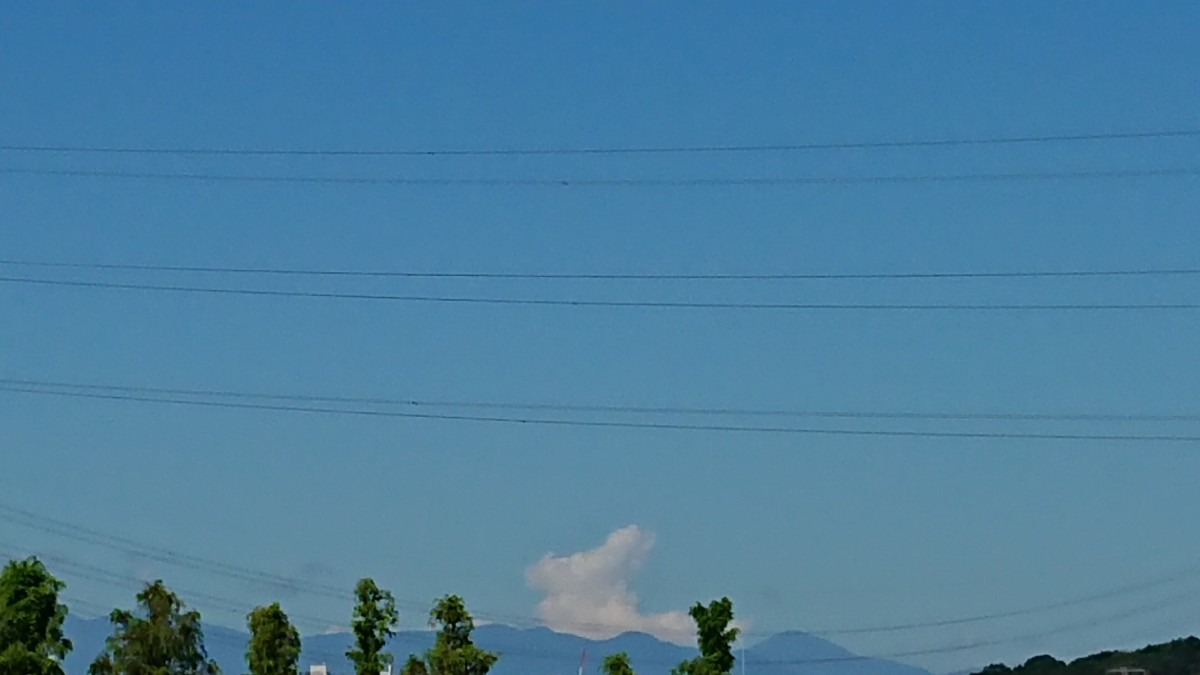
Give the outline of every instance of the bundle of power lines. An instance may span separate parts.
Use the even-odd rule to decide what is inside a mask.
[[[1162,267],[978,270],[837,271],[629,272],[622,271],[365,269],[175,264],[169,261],[8,259],[0,259],[0,286],[36,291],[125,292],[259,299],[265,301],[331,301],[543,308],[564,311],[690,311],[818,313],[886,312],[891,313],[1175,313],[1200,311],[1200,299],[1191,293],[1166,301],[1079,302],[848,302],[817,299],[804,282],[927,282],[1193,279],[1200,276],[1200,267]],[[1196,443],[1200,434],[1178,426],[1200,423],[1200,414],[1163,412],[1042,411],[794,410],[522,401],[432,400],[421,396],[381,398],[345,392],[254,392],[136,383],[71,382],[15,377],[0,380],[0,391],[24,395],[259,411],[501,424],[682,431],[978,439],[1070,440]],[[491,177],[275,175],[82,167],[60,163],[78,158],[180,157],[239,158],[363,158],[787,154],[850,150],[886,150],[1120,142],[1178,142],[1200,139],[1198,128],[1097,133],[723,145],[594,147],[394,149],[379,148],[211,148],[8,144],[0,146],[0,157],[48,157],[59,164],[33,167],[0,164],[0,173],[50,178],[314,183],[413,186],[613,187],[804,186],[898,183],[1037,180],[1195,179],[1200,166],[1106,167],[1083,170],[932,174],[594,178],[563,176],[529,178]],[[620,282],[622,296],[536,295],[354,291],[326,286],[326,281],[355,279],[432,281],[479,280],[529,284],[592,283],[611,293],[607,282]],[[697,284],[704,292],[724,283],[743,289],[757,282],[798,284],[784,295],[801,300],[703,298],[689,289],[686,299],[646,297],[638,283],[657,290],[665,284]],[[1069,430],[1005,430],[877,428],[875,422],[989,422],[1071,423]],[[1176,425],[1170,432],[1112,431],[1115,423]],[[872,422],[867,428],[823,425],[851,422]],[[1103,431],[1080,431],[1081,425],[1105,424]],[[265,282],[283,279],[298,285],[282,287]]]
[[[1158,614],[1176,607],[1192,605],[1200,595],[1200,588],[1188,584],[1200,578],[1200,562],[1193,562],[1146,578],[1040,604],[970,614],[858,626],[803,627],[806,632],[827,637],[889,633],[907,633],[965,625],[993,625],[1007,619],[1022,619],[1023,623],[1036,616],[1049,616],[1076,608],[1091,608],[1088,618],[1063,620],[1035,632],[1005,635],[989,630],[990,637],[867,656],[853,655],[822,658],[775,660],[751,659],[751,664],[801,665],[969,652],[987,647],[1022,643],[1044,636],[1070,633]],[[146,543],[44,515],[0,502],[0,523],[81,546],[101,549],[123,556],[153,561],[181,570],[243,583],[273,594],[283,590],[328,603],[333,600],[350,608],[354,599],[348,588],[287,576]],[[19,547],[0,538],[0,558],[37,555],[70,580],[83,580],[112,587],[131,594],[140,590],[145,581],[112,568],[27,547]],[[230,616],[240,622],[251,608],[249,601],[174,586],[192,605]],[[478,619],[521,627],[545,625],[540,618],[485,611],[474,612]],[[556,629],[585,633],[619,632],[623,626],[586,622],[555,624]],[[317,630],[343,623],[345,618],[292,612],[291,616]],[[65,601],[101,616],[109,610],[95,600],[65,595]],[[397,605],[422,617],[428,609],[428,602],[398,597]],[[507,649],[505,653],[559,660],[571,655],[547,651]],[[747,637],[768,637],[781,631],[753,630],[742,633]],[[1098,606],[1117,601],[1115,609],[1097,614]],[[225,634],[216,639],[233,639]]]

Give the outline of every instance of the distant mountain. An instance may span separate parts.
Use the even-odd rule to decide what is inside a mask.
[[[839,645],[819,637],[798,631],[793,631],[778,634],[746,650],[745,661],[747,675],[930,675],[927,670],[886,660],[861,657]]]
[[[480,647],[502,653],[502,657],[492,672],[496,675],[576,675],[582,651],[587,650],[587,675],[594,675],[604,655],[626,651],[639,675],[666,675],[678,663],[696,655],[696,649],[671,644],[644,633],[627,633],[605,640],[592,640],[543,628],[522,629],[499,625],[485,625],[476,629],[475,638]],[[800,632],[789,632],[774,636],[744,651],[746,675],[930,675],[929,671],[893,662],[870,659],[857,659],[853,653],[829,641]],[[111,627],[106,619],[83,619],[69,617],[65,630],[76,646],[66,661],[67,675],[85,675],[89,664],[101,650]],[[225,675],[238,675],[245,672],[244,659],[247,635],[240,631],[209,625],[204,628],[209,655],[220,664]],[[319,663],[329,664],[332,675],[347,675],[353,672],[344,656],[352,641],[348,633],[305,636],[302,666]],[[426,631],[401,631],[390,643],[389,649],[401,664],[410,652],[421,654],[433,644],[433,633]]]

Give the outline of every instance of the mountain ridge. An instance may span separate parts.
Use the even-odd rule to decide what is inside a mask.
[[[575,675],[583,652],[587,649],[586,675],[595,673],[605,655],[623,651],[627,653],[638,675],[668,675],[673,667],[697,654],[695,647],[672,644],[641,631],[628,631],[608,638],[596,639],[555,631],[546,627],[522,628],[497,623],[478,626],[474,635],[477,645],[502,655],[490,675]],[[884,660],[862,658],[828,640],[796,630],[773,636],[737,652],[753,675],[932,675],[924,669]],[[66,675],[86,675],[88,665],[100,652],[112,628],[106,618],[86,619],[70,615],[64,629],[75,645],[65,662]],[[353,672],[344,656],[352,641],[350,633],[328,633],[303,636],[302,673],[307,673],[308,665],[328,664],[330,675],[347,675]],[[211,624],[204,625],[206,647],[225,675],[245,673],[244,653],[248,636],[244,631]],[[433,644],[434,633],[427,630],[402,630],[390,641],[388,649],[400,664],[412,653],[421,654]],[[818,662],[828,658],[849,660]]]

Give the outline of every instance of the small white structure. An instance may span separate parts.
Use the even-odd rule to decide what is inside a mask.
[[[309,675],[329,675],[328,665],[324,664],[318,665],[310,665],[309,670]],[[392,675],[392,667],[390,663],[380,673],[380,675]]]

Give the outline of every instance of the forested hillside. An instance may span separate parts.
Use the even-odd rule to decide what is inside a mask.
[[[1151,645],[1135,651],[1106,651],[1079,658],[1068,663],[1048,655],[1035,656],[1019,666],[1011,667],[1001,664],[994,664],[980,671],[977,675],[1103,675],[1110,670],[1123,667],[1143,669],[1151,675],[1200,675],[1200,638],[1192,636],[1160,644]]]

